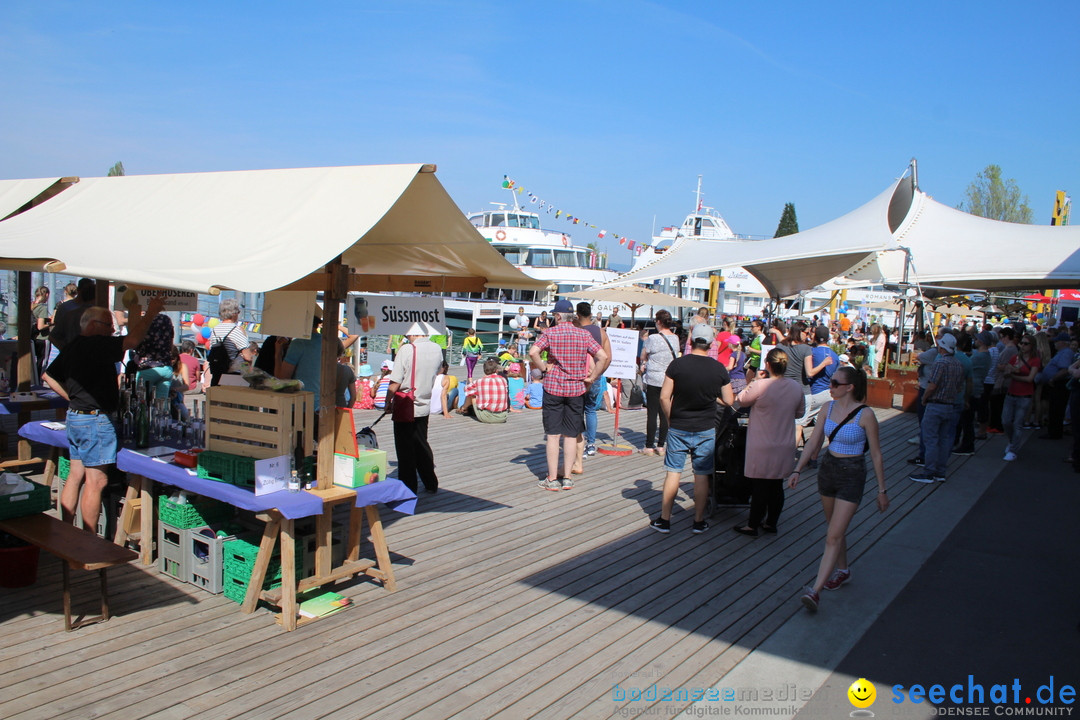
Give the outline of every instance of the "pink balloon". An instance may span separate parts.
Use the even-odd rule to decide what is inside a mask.
[[[201,314],[195,314],[192,319],[192,323],[195,325],[204,325],[206,318]]]

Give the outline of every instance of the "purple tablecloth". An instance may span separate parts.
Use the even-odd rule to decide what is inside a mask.
[[[295,519],[317,515],[323,510],[321,498],[306,492],[293,493],[284,491],[258,496],[251,490],[197,477],[188,473],[186,469],[169,462],[163,462],[126,448],[117,453],[117,468],[123,471],[138,474],[160,483],[173,486],[234,505],[239,508],[256,512],[276,509],[286,518]],[[406,514],[414,514],[417,500],[416,495],[396,479],[390,478],[374,484],[356,488],[357,496],[355,506],[361,507],[383,503],[392,510]],[[47,429],[37,421],[21,426],[18,435],[29,440],[66,449],[68,445],[66,431]]]

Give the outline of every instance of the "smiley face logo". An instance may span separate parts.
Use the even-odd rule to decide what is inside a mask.
[[[853,683],[848,689],[848,696],[849,700],[854,707],[862,709],[870,707],[874,702],[876,698],[876,687],[864,678],[860,678]]]

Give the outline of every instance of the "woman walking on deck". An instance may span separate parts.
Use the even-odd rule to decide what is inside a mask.
[[[888,508],[883,461],[879,441],[879,429],[876,415],[863,403],[866,393],[866,374],[849,367],[840,367],[830,381],[831,402],[827,404],[825,421],[818,423],[796,468],[789,477],[789,488],[796,488],[802,471],[813,456],[817,456],[825,438],[829,436],[829,445],[818,471],[818,488],[827,525],[825,549],[814,584],[805,588],[800,600],[810,610],[817,611],[820,589],[836,590],[851,578],[846,551],[846,531],[863,495],[866,476],[865,453],[869,450],[878,483],[877,504],[882,513]]]

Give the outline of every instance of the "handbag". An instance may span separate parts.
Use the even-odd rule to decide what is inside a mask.
[[[408,391],[396,391],[393,396],[391,414],[393,422],[415,422],[415,373],[417,360],[415,347],[413,347],[413,356],[411,364],[410,387]]]

